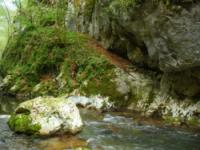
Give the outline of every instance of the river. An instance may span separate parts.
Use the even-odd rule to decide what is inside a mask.
[[[52,137],[40,137],[16,134],[9,129],[7,125],[8,115],[13,112],[17,105],[20,101],[13,98],[0,96],[0,150],[62,150],[73,149],[77,147],[88,147],[92,150],[200,150],[200,133],[192,132],[170,127],[152,125],[144,123],[138,123],[137,119],[133,117],[126,117],[117,113],[106,113],[102,114],[95,111],[89,110],[81,109],[81,113],[84,123],[84,127],[83,131],[78,134],[74,137],[74,136],[61,135]],[[4,47],[7,40],[7,23],[4,18],[0,23],[0,29],[1,33],[0,38],[1,41],[0,46],[0,56],[1,54],[1,50]],[[6,0],[8,8],[12,9],[11,0]],[[2,5],[4,1],[0,1]]]
[[[102,114],[95,111],[89,110],[81,109],[81,113],[84,123],[84,130],[75,136],[60,135],[58,136],[42,138],[40,137],[16,134],[11,131],[10,130],[7,125],[8,114],[12,112],[20,101],[7,97],[0,97],[0,113],[1,111],[0,120],[0,150],[68,150],[73,149],[76,147],[83,147],[87,146],[93,150],[200,150],[200,133],[192,132],[170,127],[158,126],[142,123],[138,123],[137,119],[133,117],[126,117],[117,113],[106,113]]]

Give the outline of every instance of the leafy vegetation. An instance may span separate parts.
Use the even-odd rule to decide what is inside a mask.
[[[11,0],[0,0],[0,34],[1,32],[0,37],[0,56],[1,58],[1,54],[6,45],[8,37],[9,37],[12,32],[12,22],[14,15],[16,11],[16,7],[15,6],[12,2],[14,1]]]
[[[121,7],[127,8],[127,7],[131,6],[135,6],[139,5],[142,1],[143,0],[116,0],[115,2]]]
[[[15,32],[10,39],[2,58],[0,67],[4,75],[12,75],[12,83],[9,85],[16,85],[10,90],[13,92],[32,92],[32,89],[36,94],[43,95],[49,94],[54,95],[63,94],[61,93],[70,92],[74,89],[80,87],[85,81],[101,76],[102,73],[110,72],[112,67],[103,57],[96,53],[95,53],[93,49],[89,47],[88,43],[90,39],[84,35],[68,31],[65,26],[65,20],[66,4],[65,6],[66,0],[61,0],[50,3],[43,1],[40,3],[36,3],[35,1],[29,0],[27,8],[21,8],[15,19]],[[39,83],[38,87],[34,87]]]

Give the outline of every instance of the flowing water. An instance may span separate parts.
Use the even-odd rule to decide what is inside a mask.
[[[157,127],[153,125],[141,124],[136,121],[134,117],[125,117],[118,115],[114,113],[109,113],[101,114],[97,112],[89,110],[81,109],[81,114],[85,125],[83,131],[74,137],[72,136],[61,135],[56,137],[42,138],[31,136],[22,135],[18,135],[9,130],[6,122],[8,118],[7,114],[13,111],[19,101],[15,100],[11,98],[4,97],[0,97],[0,113],[1,111],[0,120],[0,150],[62,150],[73,149],[76,147],[84,147],[88,146],[91,150],[200,150],[200,133],[195,133],[167,127]]]

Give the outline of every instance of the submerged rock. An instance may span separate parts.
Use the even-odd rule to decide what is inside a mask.
[[[87,148],[88,144],[85,140],[72,136],[73,137],[69,136],[62,136],[60,137],[49,138],[48,140],[42,141],[39,142],[39,148],[43,150],[62,150],[66,149],[77,150],[90,150]]]
[[[61,132],[66,132],[74,134],[78,132],[82,129],[83,124],[80,116],[79,111],[75,104],[69,100],[64,98],[44,97],[40,97],[21,103],[16,109],[14,115],[11,116],[8,122],[9,127],[14,131],[16,132],[32,134],[35,133],[41,135],[50,135],[55,134]]]

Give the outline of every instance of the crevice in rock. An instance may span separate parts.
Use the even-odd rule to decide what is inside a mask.
[[[16,114],[22,114],[29,115],[30,114],[30,110],[29,110],[25,108],[19,108],[16,110]]]
[[[119,48],[108,48],[108,52],[109,50],[110,52],[115,54],[120,57],[122,57],[122,58],[127,60],[130,61],[128,58],[127,54],[127,50],[125,50],[123,51],[125,52],[121,52],[124,50],[122,50]]]

